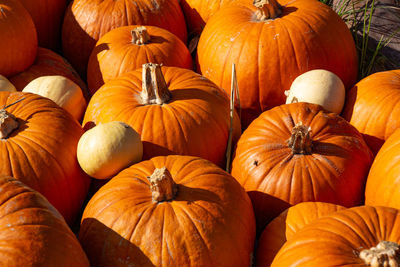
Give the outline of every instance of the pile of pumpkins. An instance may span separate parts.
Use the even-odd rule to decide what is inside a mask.
[[[374,266],[400,266],[400,260],[400,119],[400,70],[387,70],[363,78],[357,77],[358,63],[356,46],[348,27],[331,8],[316,0],[232,0],[228,1],[212,0],[41,0],[0,0],[0,234],[0,264],[6,266]]]

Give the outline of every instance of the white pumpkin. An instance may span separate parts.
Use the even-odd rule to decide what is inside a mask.
[[[289,90],[285,92],[287,96],[286,104],[296,102],[307,102],[321,105],[328,111],[340,114],[342,110],[345,100],[345,88],[343,83],[337,75],[329,71],[321,69],[317,69],[309,71],[298,76],[293,82]]]
[[[13,92],[17,91],[14,85],[5,77],[1,75],[0,76],[0,91],[8,91]]]
[[[79,121],[82,119],[85,110],[87,106],[87,104],[82,92],[82,90],[79,86],[69,79],[65,77],[57,75],[52,76],[45,76],[39,77],[31,81],[22,91],[27,92],[34,93],[48,98],[52,100],[61,107],[68,111],[75,118]]]
[[[123,169],[137,162],[141,161],[143,153],[143,145],[139,134],[134,129],[124,122],[113,121],[107,123],[99,124],[88,130],[82,135],[78,143],[77,150],[77,159],[82,169],[90,176],[99,179],[109,179]]]

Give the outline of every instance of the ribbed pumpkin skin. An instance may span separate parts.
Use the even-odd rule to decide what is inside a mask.
[[[42,195],[28,187],[21,182],[13,178],[5,176],[0,176],[0,226],[2,230],[0,232],[0,261],[2,266],[18,267],[23,266],[35,266],[52,267],[56,266],[63,267],[73,266],[80,267],[84,267],[89,266],[89,262],[82,248],[77,239],[66,223],[64,219],[60,214]]]
[[[88,100],[89,95],[87,91],[87,87],[75,70],[73,68],[63,57],[49,49],[39,47],[37,51],[37,55],[35,60],[33,64],[26,70],[15,75],[9,78],[10,82],[15,86],[18,91],[22,91],[28,83],[35,79],[39,77],[53,75],[60,75],[65,77],[71,80],[81,87],[85,96]]]
[[[389,70],[372,74],[358,82],[347,94],[346,101],[342,115],[347,120],[363,134],[367,143],[375,155],[379,150],[385,141],[400,125],[400,70]]]
[[[174,155],[166,157],[157,157],[134,165],[122,171],[99,190],[88,203],[83,214],[79,235],[79,239],[88,256],[92,266],[231,266],[249,266],[255,235],[255,222],[250,200],[241,186],[228,174],[210,162],[200,158]],[[148,179],[155,169],[167,167],[179,189],[175,197],[172,201],[153,202]]]
[[[12,93],[6,92],[0,92],[0,108],[24,97],[25,99],[8,108],[7,111],[15,116],[20,123],[19,128],[13,131],[7,139],[1,139],[0,146],[0,175],[8,175],[14,177],[45,196],[52,205],[56,207],[68,223],[72,223],[75,217],[79,213],[89,187],[90,179],[80,168],[76,156],[76,151],[78,142],[83,130],[77,121],[66,111],[50,100],[35,94],[19,92]]]
[[[323,110],[321,106],[307,103],[293,103],[279,106],[265,112],[250,125],[243,133],[238,141],[232,165],[232,174],[244,187],[251,197],[255,211],[258,230],[263,229],[266,223],[278,215],[290,206],[301,202],[312,201],[328,202],[349,207],[359,205],[363,203],[364,188],[369,168],[372,162],[372,154],[358,131],[341,117],[334,113],[329,113]],[[292,128],[301,122],[311,128],[312,154],[294,154],[286,141],[290,140]]]
[[[299,230],[313,221],[319,218],[330,214],[339,210],[346,209],[342,206],[323,202],[302,202],[287,209],[269,223],[263,231],[259,240],[256,254],[255,267],[269,267],[279,250],[284,244],[288,240]]]
[[[172,66],[190,69],[193,69],[193,65],[191,55],[188,49],[180,39],[168,31],[158,27],[150,26],[145,26],[151,38],[148,43],[141,45],[133,44],[131,31],[139,26],[137,25],[115,28],[100,38],[90,56],[88,65],[87,76],[88,85],[92,94],[106,82],[126,72],[135,70],[142,67],[144,63],[154,63],[163,64],[163,66]]]
[[[0,0],[0,34],[1,38],[0,47],[0,74],[7,77],[22,71],[31,65],[35,58],[38,45],[36,29],[32,19],[30,15],[20,2],[17,0]]]
[[[356,82],[358,65],[355,45],[351,34],[346,25],[335,12],[325,5],[316,0],[300,0],[294,1],[284,0],[279,2],[283,7],[283,14],[276,19],[265,22],[255,21],[255,6],[228,6],[216,13],[208,22],[201,35],[197,48],[199,66],[202,74],[226,90],[230,90],[232,64],[235,63],[240,94],[240,104],[242,111],[242,127],[246,128],[260,113],[273,107],[285,103],[286,98],[284,91],[289,89],[291,84],[296,77],[303,73],[313,69],[327,69],[340,77],[346,88],[350,88]]]
[[[31,15],[37,31],[38,39],[39,46],[55,50],[60,48],[61,30],[61,25],[66,7],[67,5],[66,0],[42,0],[38,1],[26,0],[18,0],[21,2]]]
[[[367,180],[365,192],[365,201],[366,205],[379,206],[386,206],[400,209],[400,192],[398,186],[400,182],[400,164],[399,160],[400,150],[400,130],[396,130],[386,141],[376,156],[371,167]]]
[[[104,34],[113,29],[118,27],[130,25],[149,25],[161,27],[173,33],[186,43],[187,39],[187,34],[186,25],[182,11],[177,0],[136,0],[132,1],[118,0],[74,0],[67,9],[62,28],[62,44],[64,55],[71,63],[81,76],[86,76],[86,71],[89,57],[96,43]]]
[[[327,267],[340,266],[368,266],[357,255],[361,250],[370,248],[375,246],[381,241],[400,242],[400,217],[399,210],[387,207],[378,207],[362,206],[339,211],[325,217],[314,221],[298,231],[280,250],[272,263],[271,267],[300,266],[316,267],[321,266]]]
[[[172,94],[172,98],[167,104],[159,105],[142,105],[140,94],[142,87],[142,69],[126,73],[104,84],[92,97],[87,107],[82,125],[93,122],[97,124],[112,121],[121,121],[127,123],[140,134],[143,145],[143,161],[155,156],[175,154],[197,156],[207,159],[222,167],[225,161],[225,153],[227,144],[230,121],[229,108],[229,100],[226,93],[209,80],[190,70],[173,67],[162,67],[162,71],[169,89]],[[235,144],[241,133],[239,116],[234,112],[233,144]]]

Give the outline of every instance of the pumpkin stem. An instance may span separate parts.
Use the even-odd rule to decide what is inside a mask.
[[[300,122],[293,127],[291,136],[289,140],[286,142],[288,142],[288,146],[292,149],[293,154],[311,154],[312,152],[312,140],[310,136],[311,130],[311,128],[307,126],[302,124],[302,122]]]
[[[398,243],[387,241],[381,241],[377,246],[367,249],[362,250],[359,254],[360,259],[364,260],[364,261],[367,266],[378,267],[395,267],[400,266],[400,246]]]
[[[19,127],[19,123],[14,115],[5,110],[7,109],[7,108],[23,100],[25,98],[22,98],[10,104],[5,106],[1,109],[0,110],[0,139],[5,139],[10,135],[12,131]]]
[[[169,201],[173,200],[177,192],[178,187],[175,182],[174,182],[170,173],[166,167],[164,167],[159,169],[155,169],[152,175],[148,178],[150,182],[150,189],[152,193],[152,201],[155,202]]]
[[[131,31],[132,39],[131,43],[132,42],[134,44],[141,45],[146,44],[149,42],[151,38],[145,26],[141,26],[137,27]]]
[[[256,18],[261,21],[265,21],[270,19],[274,19],[278,17],[282,14],[282,6],[275,0],[253,0],[253,4],[257,9],[256,14]]]
[[[151,104],[156,104],[161,105],[167,103],[172,97],[165,80],[161,70],[161,64],[147,63],[143,64],[142,71],[142,90],[141,92],[142,104],[148,105]]]

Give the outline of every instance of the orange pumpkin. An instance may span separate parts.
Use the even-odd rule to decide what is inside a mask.
[[[287,240],[291,239],[296,232],[313,221],[319,218],[330,214],[339,210],[346,209],[342,206],[323,202],[302,202],[287,209],[267,225],[258,241],[258,247],[256,253],[255,267],[269,267],[277,253]]]
[[[47,199],[37,192],[33,190],[14,178],[5,176],[0,176],[0,228],[1,226],[0,239],[1,243],[0,250],[0,261],[2,266],[53,266],[66,267],[70,266],[83,267],[89,266],[89,262],[81,246],[73,232],[69,228],[64,219],[56,209],[49,203]]]
[[[350,88],[356,82],[358,65],[356,49],[353,38],[348,28],[341,18],[328,6],[318,1],[312,0],[279,0],[279,3],[274,0],[256,0],[254,5],[229,5],[223,8],[210,18],[200,37],[197,51],[199,66],[202,74],[229,92],[231,81],[231,65],[235,63],[240,97],[240,106],[242,110],[242,127],[245,128],[262,112],[280,104],[284,104],[286,99],[284,92],[289,89],[292,82],[301,74],[313,69],[324,69],[332,72],[341,78],[346,88]]]
[[[91,198],[83,213],[79,235],[79,239],[93,266],[117,266],[122,263],[126,266],[250,266],[255,234],[255,222],[250,200],[244,190],[230,175],[207,160],[195,157],[173,155],[165,157],[157,157],[135,164],[116,175]]]
[[[0,34],[1,38],[0,45],[0,74],[7,77],[22,71],[30,66],[33,62],[35,58],[38,45],[36,29],[32,19],[30,15],[21,3],[17,0],[0,0]]]
[[[365,205],[386,206],[400,209],[400,192],[398,186],[400,182],[400,129],[398,129],[387,139],[377,154],[371,167],[367,180],[365,192]]]
[[[140,134],[143,145],[143,161],[155,156],[175,154],[198,156],[209,160],[222,167],[225,163],[225,155],[227,146],[230,124],[229,99],[226,93],[209,80],[190,70],[174,67],[161,67],[156,64],[144,64],[142,69],[128,72],[106,83],[92,96],[85,113],[83,125],[97,124],[113,121],[120,121],[128,124]],[[240,121],[238,115],[234,112],[233,135],[233,143],[235,143],[240,135]]]
[[[321,201],[350,207],[363,204],[363,199],[365,182],[372,160],[372,154],[358,131],[339,115],[327,112],[320,105],[305,103],[294,103],[279,106],[264,112],[245,130],[238,141],[232,166],[232,174],[244,187],[252,199],[259,230],[263,229],[268,222],[290,206],[304,201]]]
[[[126,72],[135,70],[142,67],[144,63],[158,63],[167,66],[172,66],[190,69],[193,68],[191,55],[188,49],[180,39],[168,31],[158,27],[152,26],[140,26],[134,25],[130,26],[120,27],[112,30],[100,38],[90,56],[88,65],[87,78],[89,88],[92,95],[101,86],[106,82]]]
[[[0,107],[10,106],[0,110],[0,175],[8,175],[14,177],[45,196],[58,210],[64,217],[68,223],[72,223],[81,208],[89,187],[90,179],[80,168],[76,156],[77,145],[83,130],[77,121],[66,111],[50,100],[35,94],[19,92],[12,93],[3,91],[0,95]]]
[[[278,253],[270,267],[300,266],[317,267],[323,266],[325,267],[342,266],[399,266],[400,262],[399,254],[400,250],[400,211],[389,207],[378,207],[362,206],[338,211],[322,218],[317,219],[298,231],[290,240],[288,240]]]
[[[386,139],[398,128],[400,128],[400,120],[396,119],[400,117],[400,106],[397,105],[400,101],[400,70],[389,70],[372,74],[358,82],[347,94],[346,101],[342,115],[347,120],[363,134],[364,138],[375,156]]]
[[[39,47],[37,51],[36,59],[32,65],[27,69],[9,78],[10,82],[16,87],[18,91],[22,91],[31,81],[39,77],[45,76],[56,75],[64,76],[79,85],[83,92],[86,99],[89,100],[89,95],[86,84],[85,84],[77,73],[69,63],[63,57],[49,49]]]
[[[115,28],[130,25],[150,25],[163,28],[174,34],[186,44],[187,34],[185,18],[177,0],[133,0],[129,1],[121,0],[74,0],[67,9],[62,28],[62,44],[64,55],[83,78],[86,74],[89,57],[98,40],[106,33]]]
[[[55,50],[60,48],[61,32],[61,25],[65,10],[67,5],[66,0],[42,0],[38,1],[26,0],[19,0],[24,6],[27,10],[31,16],[35,25],[37,31],[38,39],[39,46]]]

